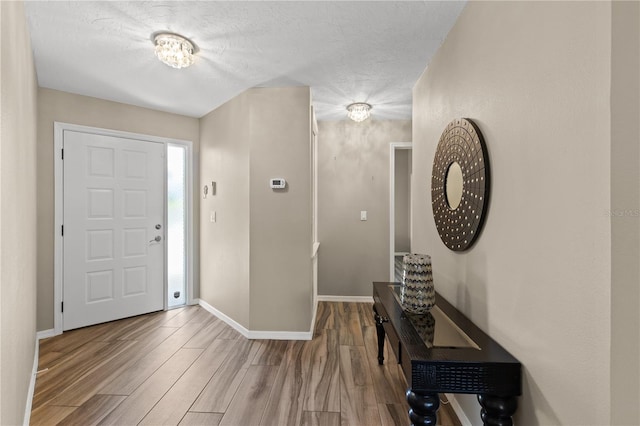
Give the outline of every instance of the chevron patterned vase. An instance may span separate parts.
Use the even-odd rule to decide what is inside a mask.
[[[403,257],[403,276],[401,286],[400,298],[403,310],[412,313],[419,314],[423,314],[429,311],[435,304],[435,291],[433,281],[431,259],[430,255],[418,254],[408,254]]]

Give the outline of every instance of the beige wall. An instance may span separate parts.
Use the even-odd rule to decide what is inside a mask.
[[[370,120],[360,123],[345,121],[320,121],[318,126],[318,237],[320,244],[318,274],[318,294],[323,295],[372,296],[372,281],[388,280],[389,275],[389,143],[411,141],[411,120]],[[368,221],[360,221],[360,213],[363,209],[368,212]]]
[[[311,100],[309,87],[292,87],[288,88],[259,88],[250,90],[250,138],[251,142],[250,163],[250,269],[251,283],[250,306],[250,322],[252,330],[270,330],[309,331],[312,313],[311,238],[311,174],[310,161],[311,123],[310,112]],[[288,184],[284,190],[273,191],[269,186],[269,178],[284,178]]]
[[[199,119],[187,117],[54,90],[41,88],[38,92],[38,145],[37,154],[38,238],[38,309],[37,326],[39,331],[53,328],[54,272],[54,182],[53,135],[54,121],[97,127],[191,141],[193,145],[195,191],[193,220],[196,252],[194,258],[196,259],[194,279],[194,288],[198,290],[198,246],[199,202],[197,178],[198,174],[199,136]]]
[[[640,251],[640,53],[640,2],[614,2],[612,6],[611,107],[611,270],[611,424],[640,424],[640,308],[640,271],[639,267]]]
[[[249,328],[249,242],[249,155],[248,96],[245,92],[203,117],[201,123],[200,189],[212,181],[216,181],[216,194],[201,200],[201,236],[200,240],[201,268],[200,298],[235,320],[245,328]],[[210,213],[216,211],[216,223],[210,223]]]
[[[310,330],[312,293],[311,272],[311,206],[309,149],[311,132],[309,87],[250,89],[204,117],[201,126],[201,182],[217,181],[217,194],[202,201],[201,272],[201,299],[218,309],[250,331],[306,331]],[[269,189],[269,178],[286,178],[288,187],[281,192]],[[209,221],[212,210],[216,212],[217,222]]]
[[[24,11],[23,2],[0,2],[1,47],[0,162],[0,283],[0,425],[15,425],[23,423],[29,385],[33,366],[36,334],[36,211],[38,207],[36,196],[36,108],[37,83]]]
[[[396,149],[395,154],[394,195],[394,218],[395,226],[394,230],[395,244],[394,252],[407,252],[411,251],[410,228],[409,220],[410,216],[410,189],[411,167],[411,150],[407,149]]]
[[[610,151],[609,116],[611,36],[611,4],[604,2],[469,2],[431,63],[414,88],[413,123],[413,221],[412,250],[432,255],[435,288],[522,362],[524,386],[515,423],[530,425],[601,425],[610,423],[609,407],[611,240],[610,218],[605,214],[610,207]],[[484,229],[473,249],[463,253],[449,251],[438,237],[432,215],[429,186],[431,166],[439,137],[448,122],[457,117],[469,117],[477,123],[487,143],[492,175],[490,203]],[[475,397],[458,398],[473,424],[480,422]]]

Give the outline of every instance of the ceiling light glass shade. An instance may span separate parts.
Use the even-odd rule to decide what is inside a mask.
[[[155,47],[155,54],[162,62],[174,68],[184,68],[189,66],[194,62],[193,55],[194,47],[190,41],[178,35],[162,33],[154,37]]]
[[[347,116],[352,120],[356,122],[361,122],[369,118],[371,113],[372,105],[365,103],[354,103],[347,106]]]

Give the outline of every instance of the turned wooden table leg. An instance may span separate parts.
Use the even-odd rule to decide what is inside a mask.
[[[512,417],[517,408],[517,398],[514,396],[502,397],[491,395],[478,395],[478,400],[482,406],[481,417],[485,426],[512,426],[513,422]]]
[[[379,365],[383,365],[384,357],[383,355],[384,349],[385,329],[384,331],[383,323],[386,322],[384,318],[377,314],[377,311],[374,316],[376,327],[378,342],[378,359]]]
[[[406,393],[406,398],[410,407],[409,414],[410,421],[413,426],[418,426],[437,425],[437,413],[440,403],[439,395],[436,393],[431,393],[415,392],[409,388]]]

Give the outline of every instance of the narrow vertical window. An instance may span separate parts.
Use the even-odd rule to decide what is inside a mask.
[[[170,308],[183,305],[186,303],[186,252],[186,166],[185,162],[186,154],[184,146],[168,144],[167,149],[167,254],[168,299],[167,306]]]

